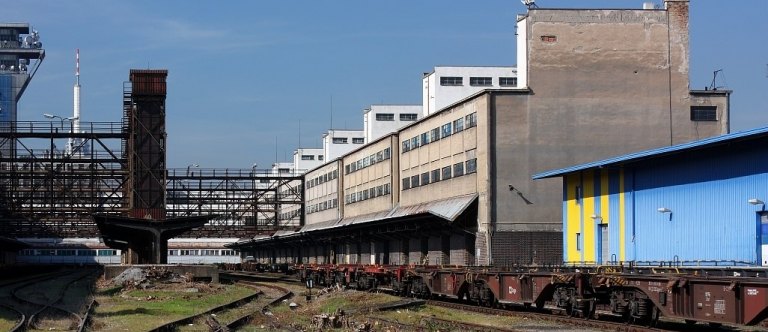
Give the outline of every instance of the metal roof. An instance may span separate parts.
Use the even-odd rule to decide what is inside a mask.
[[[533,180],[561,176],[570,173],[588,169],[629,164],[638,162],[644,160],[666,156],[685,151],[690,150],[702,149],[736,142],[762,138],[768,136],[768,126],[755,129],[713,137],[686,143],[643,151],[628,154],[598,161],[573,166],[539,173],[532,176]]]
[[[358,225],[382,220],[398,218],[422,214],[431,214],[451,222],[455,221],[477,198],[478,194],[471,194],[451,198],[404,207],[395,207],[394,209],[336,220],[331,220],[313,224],[306,225],[296,232],[292,232],[280,234],[276,234],[270,237],[255,238],[234,243],[231,247],[237,247],[249,244],[265,242],[278,239],[287,239],[304,235],[310,235],[314,232],[354,225]]]

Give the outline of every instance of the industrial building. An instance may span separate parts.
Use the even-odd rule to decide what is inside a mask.
[[[709,138],[687,143],[629,154],[537,174],[533,179],[562,178],[563,241],[564,261],[571,264],[596,264],[626,262],[653,265],[768,265],[768,212],[765,208],[765,202],[768,198],[768,161],[764,155],[768,142],[768,127],[752,130]]]
[[[46,56],[38,32],[30,29],[29,23],[0,23],[0,130],[9,131],[8,126],[17,120],[17,104],[40,65]],[[14,148],[14,140],[0,139],[0,156],[10,156]]]
[[[485,89],[512,89],[517,88],[517,68],[510,66],[435,66],[432,72],[424,73],[422,80],[423,89],[422,96],[422,104],[423,116],[427,116],[440,110],[458,101]]]
[[[306,225],[294,233],[239,242],[234,246],[264,260],[295,262],[330,262],[357,261],[388,264],[396,261],[463,264],[559,263],[562,259],[562,230],[561,185],[556,179],[532,181],[532,174],[625,153],[673,145],[728,133],[730,91],[689,91],[688,0],[668,0],[663,9],[561,9],[531,8],[517,19],[517,72],[515,89],[485,89],[449,105],[396,132],[338,157],[328,156],[329,163],[305,174]]]
[[[364,131],[366,143],[373,141],[387,134],[397,131],[397,130],[418,120],[422,117],[422,106],[418,105],[372,105],[363,111],[363,117]]]

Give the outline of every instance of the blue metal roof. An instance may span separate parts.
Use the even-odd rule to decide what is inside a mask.
[[[768,135],[768,126],[755,129],[713,137],[691,142],[665,147],[638,152],[602,160],[544,172],[533,175],[532,180],[562,176],[574,172],[595,168],[629,164],[644,160],[656,158],[669,155],[683,151],[696,149],[707,148],[718,145],[732,143],[738,141],[748,140],[760,138]]]

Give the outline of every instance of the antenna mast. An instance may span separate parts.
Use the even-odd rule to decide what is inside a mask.
[[[73,88],[73,114],[72,119],[72,133],[79,133],[80,129],[80,109],[81,105],[80,100],[80,77],[79,54],[79,47],[76,50],[76,80],[75,84]],[[78,142],[70,136],[68,143],[67,149],[68,154],[74,154],[75,146]]]

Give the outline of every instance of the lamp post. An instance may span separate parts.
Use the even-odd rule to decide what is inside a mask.
[[[192,167],[197,168],[200,166],[197,164],[189,164],[187,167],[186,172],[186,176],[189,176],[190,174],[190,168]]]
[[[42,114],[44,117],[50,119],[54,119],[56,118],[60,119],[60,126],[63,131],[64,127],[64,122],[65,120],[70,121],[70,125],[72,128],[72,123],[73,121],[79,119],[76,117],[67,117],[65,118],[60,116],[47,113]],[[72,138],[70,137],[67,145],[65,151],[66,154],[72,154],[73,146],[74,143]],[[57,131],[58,133],[58,128]]]
[[[63,127],[65,119],[66,120],[71,122],[72,121],[78,119],[75,117],[69,117],[65,118],[60,116],[47,113],[44,113],[43,115],[44,117],[49,119],[53,119],[57,118],[60,119],[61,125],[62,129]]]

